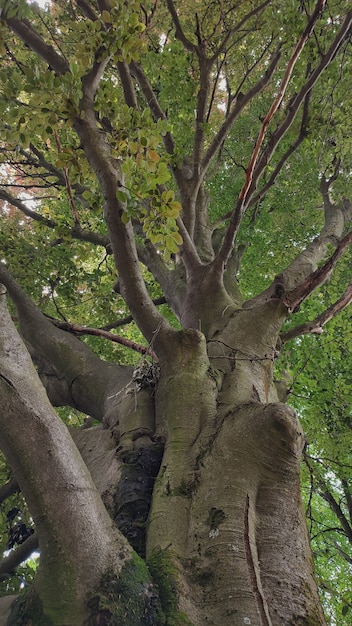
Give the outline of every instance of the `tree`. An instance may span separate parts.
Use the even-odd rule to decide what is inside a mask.
[[[2,399],[0,445],[13,474],[7,491],[20,489],[32,516],[24,525],[18,507],[10,508],[8,520],[17,519],[18,564],[39,544],[41,562],[31,585],[15,599],[3,599],[6,624],[92,625],[97,624],[322,625],[325,621],[318,595],[300,492],[300,465],[306,441],[295,411],[287,405],[290,371],[303,338],[317,333],[352,301],[349,259],[351,203],[347,194],[352,162],[347,127],[351,104],[347,94],[352,14],[347,3],[270,1],[256,2],[120,2],[116,0],[53,2],[43,9],[22,1],[1,1],[2,85],[1,177],[2,223],[0,380]],[[74,410],[90,416],[82,428],[67,427]],[[134,363],[124,357],[126,346],[140,352]],[[138,329],[115,333],[132,319]],[[17,557],[10,554],[11,564],[0,571],[12,572]],[[284,363],[273,369],[282,350]],[[52,407],[72,407],[59,414]],[[5,289],[11,301],[8,313]]]

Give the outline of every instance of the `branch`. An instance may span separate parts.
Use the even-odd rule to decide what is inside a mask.
[[[116,328],[127,325],[133,322],[133,317],[130,315],[124,318],[114,322],[112,322],[100,328],[102,329],[99,330],[109,331]],[[156,305],[166,304],[166,298],[163,296],[160,297],[155,299],[153,299],[153,303]]]
[[[148,343],[154,338],[155,332],[159,329],[154,345],[158,353],[158,346],[168,352],[169,340],[165,341],[167,337],[175,332],[166,319],[162,316],[153,303],[147,290],[142,274],[138,258],[132,223],[123,224],[122,218],[125,208],[124,203],[117,198],[117,192],[123,183],[123,176],[118,162],[113,158],[106,134],[97,127],[94,108],[90,102],[82,101],[82,118],[77,119],[74,126],[90,164],[97,177],[104,200],[104,216],[108,229],[116,265],[118,270],[122,296],[129,307],[132,315]]]
[[[73,196],[71,184],[69,177],[69,170],[66,166],[63,170],[65,184],[69,200],[73,215],[74,219],[75,226],[80,227],[79,217],[76,205]],[[59,155],[62,151],[62,149],[58,134],[56,130],[54,130],[54,136],[57,147]]]
[[[16,282],[4,264],[0,263],[0,282],[5,285],[13,302],[16,307],[21,335],[35,358],[49,365],[52,369],[48,383],[53,384],[53,376],[60,387],[60,392],[65,398],[64,404],[70,405],[91,416],[101,420],[105,414],[106,399],[119,384],[119,379],[124,377],[127,368],[101,360],[87,345],[71,334],[56,327],[40,310]],[[91,383],[94,371],[94,384]]]
[[[38,540],[38,535],[35,533],[29,537],[14,550],[11,550],[10,554],[4,559],[0,562],[0,580],[4,580],[9,576],[13,575],[16,568],[29,558],[34,551],[38,549],[39,545]]]
[[[348,522],[348,521],[342,510],[340,506],[336,501],[325,485],[325,489],[320,492],[321,497],[328,503],[331,509],[335,514],[339,520],[348,540],[352,543],[352,529]]]
[[[138,108],[136,95],[131,76],[129,67],[126,62],[118,61],[117,66],[118,70],[124,94],[124,98],[127,105],[132,108],[136,109]]]
[[[28,20],[20,20],[14,17],[12,18],[8,18],[4,15],[0,16],[8,25],[13,32],[34,52],[40,57],[54,70],[57,75],[62,75],[70,71],[69,62],[57,53],[51,45],[46,44],[42,38],[33,28]]]
[[[17,480],[13,478],[5,484],[4,485],[0,487],[0,504],[2,504],[6,499],[12,495],[17,492],[19,492],[19,488]]]
[[[325,55],[321,58],[320,62],[301,89],[289,104],[287,108],[288,112],[284,121],[278,127],[272,135],[255,168],[252,178],[251,192],[253,193],[259,178],[270,160],[278,145],[291,126],[297,114],[299,108],[309,92],[310,92],[324,71],[329,65],[337,53],[351,30],[352,20],[352,10],[347,13],[344,21],[340,29]]]
[[[277,146],[292,124],[297,114],[299,108],[306,96],[311,90],[325,69],[333,59],[351,28],[352,18],[352,10],[348,12],[340,29],[329,49],[298,94],[290,104],[290,108],[285,120],[273,134],[258,163],[257,159],[269,124],[278,107],[282,100],[295,64],[316,22],[325,3],[325,0],[319,0],[313,13],[291,57],[281,84],[278,95],[271,106],[265,118],[254,149],[247,172],[246,179],[241,191],[230,221],[228,229],[224,239],[223,247],[219,256],[219,261],[225,263],[231,252],[241,221],[256,187],[259,178],[263,170],[270,159]]]
[[[186,49],[192,53],[197,52],[197,46],[192,43],[185,35],[182,28],[176,9],[172,0],[167,0],[167,5],[175,27],[176,38],[179,39]]]
[[[56,221],[44,217],[37,212],[30,209],[19,199],[0,188],[0,198],[19,209],[24,214],[28,217],[54,230],[58,225]],[[89,231],[83,228],[76,222],[70,231],[70,236],[74,239],[84,241],[107,248],[110,244],[109,238],[105,235]]]
[[[280,340],[284,343],[301,335],[310,333],[321,334],[323,331],[323,327],[340,312],[348,306],[352,301],[352,280],[343,295],[334,303],[312,321],[301,324],[285,332],[280,335]]]
[[[280,105],[284,97],[288,85],[291,78],[294,67],[318,19],[323,11],[326,0],[318,0],[314,11],[300,39],[297,43],[292,55],[287,65],[278,93],[265,117],[254,148],[248,168],[245,182],[240,193],[239,198],[245,203],[252,181],[254,168],[269,125]]]
[[[61,322],[55,321],[55,326],[69,332],[79,335],[88,335],[101,337],[129,348],[139,353],[151,356],[154,360],[158,360],[156,355],[150,347],[146,347],[130,340],[109,332],[107,330],[94,328],[79,325],[66,322]]]
[[[331,274],[337,262],[352,241],[352,230],[341,239],[332,256],[327,260],[325,264],[314,272],[308,275],[303,283],[291,291],[287,293],[283,299],[283,303],[287,306],[289,312],[294,313],[299,309],[300,305],[313,291],[327,280]],[[350,294],[350,285],[342,298],[348,298]]]
[[[346,499],[348,509],[349,513],[349,517],[352,525],[352,498],[348,483],[345,479],[341,479],[341,481],[343,489]]]
[[[0,198],[6,202],[14,206],[20,210],[24,214],[34,220],[50,228],[55,228],[58,223],[50,219],[44,217],[37,212],[30,209],[19,199],[13,196],[4,190],[5,189],[0,188]]]
[[[145,98],[148,105],[152,113],[154,120],[167,120],[167,118],[159,103],[155,94],[146,76],[142,67],[139,63],[133,62],[131,68],[136,78]],[[164,137],[164,144],[168,154],[173,155],[175,147],[174,141],[170,132],[168,130]]]
[[[201,180],[203,180],[212,160],[222,145],[229,131],[240,114],[247,104],[267,86],[276,68],[280,58],[280,51],[278,48],[273,55],[270,64],[264,74],[246,94],[239,93],[235,100],[231,111],[218,131],[211,143],[203,159],[201,166]]]
[[[309,103],[311,92],[306,95],[303,106],[302,120],[299,133],[296,141],[292,143],[280,159],[277,164],[269,179],[258,192],[250,201],[248,204],[248,208],[253,206],[259,202],[266,194],[267,192],[274,183],[277,177],[281,171],[284,165],[292,154],[296,151],[299,146],[307,136],[307,127],[309,107]]]
[[[263,11],[265,7],[269,4],[271,0],[265,0],[262,4],[256,7],[246,14],[243,18],[234,28],[230,29],[217,49],[212,58],[213,63],[226,49],[226,45],[230,37],[241,29],[248,20],[252,17]]]

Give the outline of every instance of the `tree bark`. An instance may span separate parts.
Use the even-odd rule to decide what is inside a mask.
[[[29,355],[14,326],[6,307],[6,291],[1,285],[0,306],[1,325],[0,332],[0,386],[3,409],[0,416],[0,444],[29,506],[37,530],[41,555],[40,566],[33,586],[29,593],[31,607],[26,617],[35,619],[31,609],[38,611],[37,598],[40,604],[40,619],[45,619],[45,623],[60,626],[81,626],[90,616],[89,602],[98,591],[105,574],[123,581],[128,567],[128,575],[134,577],[137,570],[130,544],[115,528],[99,495],[88,471],[66,427],[58,417],[51,406],[34,368]],[[145,596],[146,604],[153,595],[146,572],[145,579],[139,585],[139,593]],[[20,608],[15,605],[9,623],[16,624],[25,609],[20,599]]]

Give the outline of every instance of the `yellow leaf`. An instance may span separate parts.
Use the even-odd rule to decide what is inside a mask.
[[[155,150],[149,149],[147,151],[147,158],[153,162],[153,163],[157,163],[160,161],[160,157],[158,153]]]

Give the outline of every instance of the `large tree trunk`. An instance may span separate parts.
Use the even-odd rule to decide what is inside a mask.
[[[160,424],[167,424],[165,452],[154,491],[148,526],[147,553],[161,581],[169,572],[174,572],[181,612],[188,616],[192,624],[233,625],[316,625],[325,624],[315,585],[306,526],[300,500],[299,467],[305,438],[293,410],[278,401],[272,382],[272,362],[280,313],[274,304],[267,304],[256,311],[236,312],[210,342],[208,352],[212,357],[210,366],[200,334],[196,331],[183,333],[183,349],[162,370],[156,400],[156,411]]]
[[[248,308],[226,307],[220,315],[217,310],[221,297],[214,299],[212,320],[207,329],[208,340],[200,331],[191,328],[170,334],[167,357],[161,357],[159,379],[150,385],[150,371],[143,380],[144,363],[140,373],[90,360],[88,347],[56,327],[43,338],[43,316],[3,271],[11,296],[16,302],[23,333],[37,350],[36,357],[40,369],[45,353],[45,340],[50,345],[51,391],[56,377],[58,383],[55,396],[79,408],[86,407],[85,378],[90,382],[95,365],[97,374],[93,414],[102,421],[102,427],[85,428],[74,433],[74,438],[114,521],[133,547],[146,561],[159,591],[164,617],[155,613],[153,622],[141,621],[140,613],[132,611],[121,624],[163,623],[167,624],[280,626],[321,625],[325,623],[318,598],[305,522],[300,500],[299,468],[305,438],[293,410],[279,402],[273,382],[273,363],[278,334],[286,314],[285,308],[275,299]],[[36,500],[44,495],[33,493],[32,481],[27,485],[26,470],[14,456],[10,440],[22,439],[4,423],[2,445],[10,460],[36,520],[42,556],[41,572],[47,572],[47,559],[54,549],[66,550],[66,559],[73,560],[77,571],[73,577],[96,589],[104,570],[90,564],[89,545],[92,541],[92,560],[96,564],[121,553],[120,538],[107,530],[105,539],[99,522],[95,517],[100,505],[96,494],[89,487],[90,501],[83,495],[84,509],[76,506],[78,494],[72,502],[74,537],[87,532],[90,543],[66,541],[65,515],[53,534],[50,527],[51,507],[59,506],[60,497],[47,485],[47,514],[43,521]],[[23,453],[31,467],[34,481],[44,464],[45,446],[36,452],[39,440],[34,419],[29,446],[26,422],[29,416],[12,426],[23,431]],[[66,361],[69,365],[65,376],[74,378],[84,363],[90,363],[80,381],[81,396],[77,391],[71,399],[63,382]],[[71,442],[61,443],[65,433],[57,437],[58,452],[50,472],[60,465],[60,455],[74,459],[76,454]],[[48,616],[56,615],[40,576],[36,587],[47,604]],[[54,616],[53,624],[81,625],[81,617],[72,617],[63,621]],[[14,393],[4,373],[2,383],[7,394]],[[89,532],[79,526],[90,517]],[[151,590],[146,569],[141,578]],[[98,368],[105,368],[103,385]],[[64,585],[64,574],[55,575]],[[67,476],[59,485],[70,484]],[[94,566],[94,581],[88,574]],[[138,601],[132,593],[131,606]],[[54,450],[51,438],[47,448]],[[71,481],[77,486],[77,474]]]

